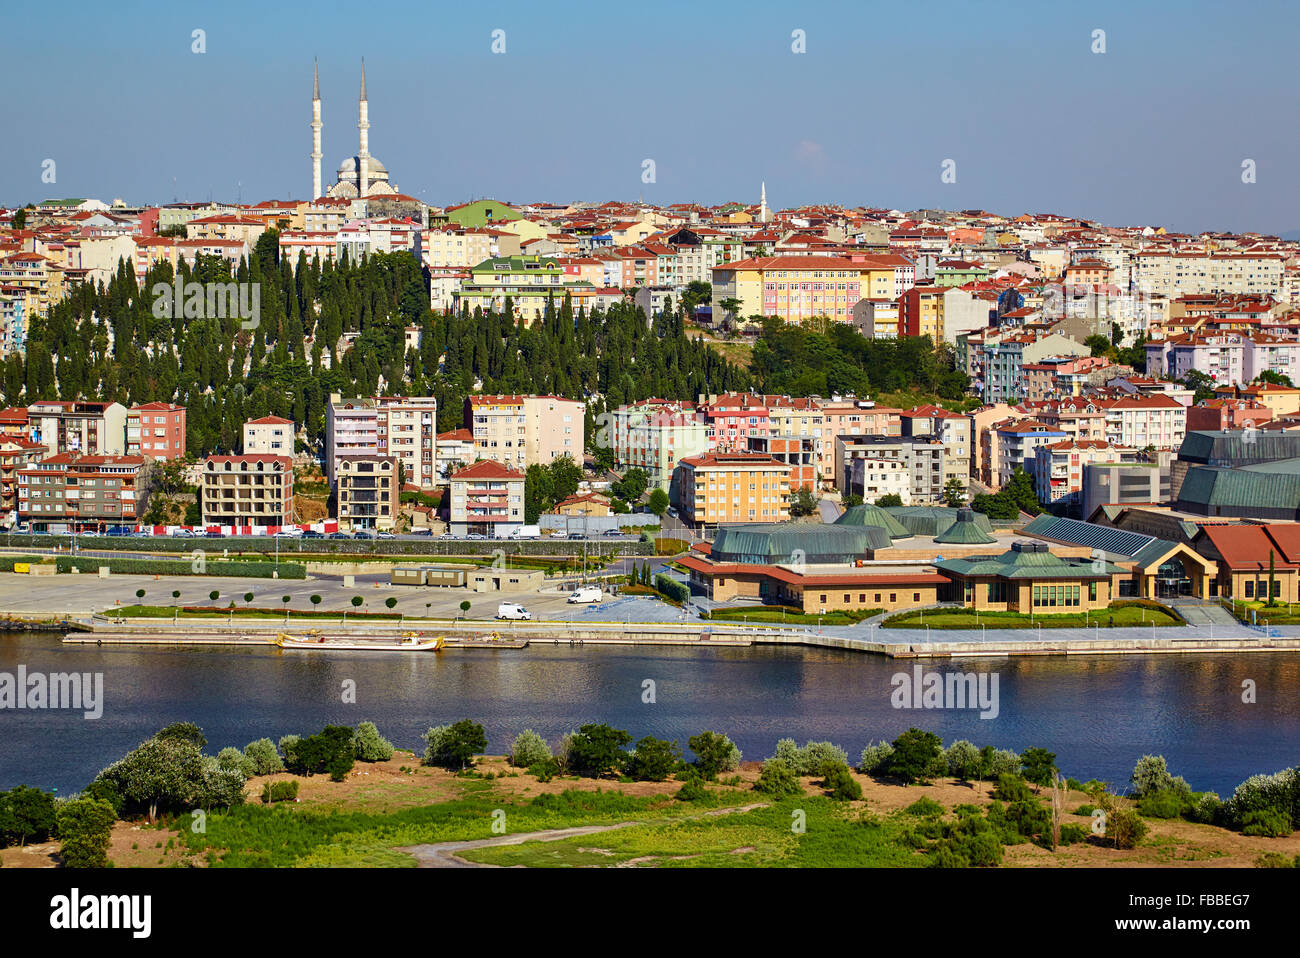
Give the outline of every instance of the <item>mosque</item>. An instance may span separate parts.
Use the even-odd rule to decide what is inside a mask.
[[[338,168],[336,181],[326,193],[322,193],[321,108],[318,67],[314,65],[314,82],[312,106],[312,121],[313,149],[311,156],[313,166],[312,199],[323,196],[347,199],[396,196],[399,192],[395,184],[390,183],[388,170],[379,160],[369,154],[368,145],[369,122],[364,59],[362,59],[359,112],[359,147],[356,155],[345,159]]]

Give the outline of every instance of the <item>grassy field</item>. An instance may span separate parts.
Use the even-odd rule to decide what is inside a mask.
[[[1267,608],[1263,601],[1233,601],[1233,612],[1242,622],[1251,622],[1250,611],[1254,610],[1256,622],[1260,624],[1281,625],[1291,625],[1300,624],[1300,604],[1280,602],[1272,608]]]
[[[883,628],[918,628],[926,626],[935,629],[977,629],[983,626],[1002,629],[1015,628],[1071,628],[1155,626],[1161,627],[1184,625],[1183,620],[1164,608],[1141,605],[1116,604],[1101,612],[1086,613],[1026,614],[1010,612],[981,612],[977,615],[973,610],[917,610],[901,613],[882,622]]]
[[[152,617],[172,619],[176,615],[176,606],[141,605],[137,604],[112,608],[104,611],[102,615],[145,618]],[[231,617],[231,610],[227,608],[181,607],[179,618],[212,618],[225,619]],[[235,618],[283,620],[286,612],[263,607],[253,608],[236,608],[232,611]],[[289,619],[338,619],[342,617],[342,610],[298,611],[290,610]],[[399,613],[366,613],[348,608],[347,619],[399,620]],[[408,622],[414,617],[406,616]]]

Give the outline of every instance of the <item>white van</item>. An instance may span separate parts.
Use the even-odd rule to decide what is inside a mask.
[[[567,600],[569,604],[592,603],[598,603],[602,601],[603,597],[603,593],[600,587],[596,586],[581,587],[571,593]]]
[[[498,609],[496,619],[523,620],[530,620],[533,618],[531,613],[523,606],[515,603],[500,603]]]

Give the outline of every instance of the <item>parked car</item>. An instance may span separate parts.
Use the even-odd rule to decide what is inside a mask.
[[[195,537],[195,533],[189,529],[180,528],[173,531],[171,534],[174,537],[191,538]]]
[[[674,507],[670,506],[667,510],[667,515],[674,518],[678,518],[678,510]]]
[[[524,606],[514,603],[501,603],[498,608],[498,612],[496,618],[500,619],[515,620],[530,620],[534,617]]]
[[[303,536],[301,530],[293,529],[282,529],[274,534],[274,538],[279,539],[299,539]]]
[[[302,533],[302,538],[321,539],[325,538],[325,534],[321,532],[313,530],[307,530]]]
[[[386,531],[380,531],[375,534],[375,538],[389,540],[396,539],[396,535],[394,533]]]
[[[572,533],[569,533],[567,537],[570,540],[582,540],[586,538],[586,537],[583,533],[576,532]]]
[[[415,535],[427,535],[432,536],[432,527],[424,527],[410,530],[410,534]]]
[[[440,539],[449,540],[457,538],[453,533],[449,532],[445,532],[439,536]]]
[[[327,537],[331,540],[349,540],[353,537],[348,534],[341,532],[334,532]]]
[[[485,535],[476,533],[470,533],[465,536],[466,539],[473,540],[484,540],[487,538]]]
[[[608,530],[603,533],[603,536],[608,537],[621,537],[625,534],[620,530]]]
[[[355,540],[369,540],[375,538],[375,534],[366,530],[358,530],[353,533],[352,538]]]

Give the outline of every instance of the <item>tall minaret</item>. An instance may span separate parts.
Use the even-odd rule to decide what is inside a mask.
[[[766,200],[765,181],[763,181],[761,187],[760,214],[760,222],[764,223],[768,222],[768,212]]]
[[[360,114],[359,125],[360,141],[358,157],[359,196],[364,198],[367,193],[369,184],[368,121],[368,104],[366,91],[365,70],[363,57],[361,72],[360,105]]]
[[[322,196],[322,188],[321,159],[322,161],[321,138],[322,123],[321,118],[321,104],[318,74],[318,65],[314,62],[314,79],[312,111],[313,151],[311,155],[313,163],[313,175],[312,196],[313,200]]]

